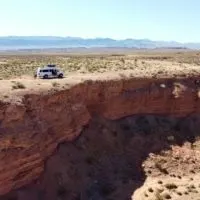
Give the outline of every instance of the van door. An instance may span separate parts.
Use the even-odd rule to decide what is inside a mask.
[[[56,77],[57,75],[57,70],[56,69],[52,69],[52,75]]]
[[[53,72],[53,70],[51,69],[47,70],[49,71],[49,77],[54,77]]]

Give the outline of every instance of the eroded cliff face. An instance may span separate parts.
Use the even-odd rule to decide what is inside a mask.
[[[83,127],[87,125],[92,118],[99,116],[111,120],[116,120],[127,116],[141,114],[164,114],[182,117],[190,114],[199,113],[200,109],[199,90],[199,80],[191,78],[183,79],[145,79],[113,80],[104,82],[98,81],[87,81],[77,85],[67,90],[58,91],[48,95],[44,95],[40,94],[36,95],[25,95],[19,103],[8,103],[2,102],[0,109],[0,150],[0,194],[2,195],[30,183],[38,178],[44,170],[44,163],[49,156],[54,152],[59,144],[65,141],[71,141],[79,136]]]

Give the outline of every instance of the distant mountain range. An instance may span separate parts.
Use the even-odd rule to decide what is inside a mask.
[[[0,37],[0,50],[9,50],[32,49],[36,49],[59,48],[78,48],[82,47],[86,48],[97,47],[101,47],[108,48],[106,47],[119,48],[129,48],[144,49],[167,48],[179,48],[184,49],[182,48],[195,49],[200,49],[200,43],[181,43],[173,41],[154,41],[146,39],[134,39],[116,40],[109,38],[101,38],[87,39],[76,37],[66,37],[46,36],[8,36],[4,37]]]

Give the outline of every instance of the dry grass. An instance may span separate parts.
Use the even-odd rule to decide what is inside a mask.
[[[62,68],[66,75],[69,73],[77,72],[85,74],[86,73],[94,73],[98,72],[101,73],[109,71],[114,71],[112,72],[127,70],[133,70],[137,68],[142,68],[147,69],[152,67],[148,61],[160,61],[175,62],[181,65],[185,63],[200,65],[200,61],[199,52],[162,52],[158,52],[150,51],[146,52],[140,51],[142,52],[138,52],[126,54],[111,54],[91,55],[93,54],[81,55],[60,54],[56,55],[40,54],[30,55],[0,55],[0,79],[5,79],[14,78],[26,75],[33,76],[35,71],[39,66],[43,66],[50,63],[54,63]],[[164,69],[159,69],[161,74]]]
[[[37,67],[41,66],[41,67],[47,64],[52,63],[56,64],[63,69],[64,73],[66,74],[74,72],[79,72],[84,74],[87,73],[93,73],[98,72],[102,73],[108,71],[115,71],[129,69],[133,68],[132,60],[124,57],[118,56],[107,56],[103,57],[97,56],[67,56],[61,55],[63,56],[55,56],[41,55],[34,56],[29,55],[25,56],[8,56],[1,58],[0,56],[0,79],[4,79],[13,78],[25,75],[32,76],[37,68]],[[126,64],[125,62],[126,59]]]

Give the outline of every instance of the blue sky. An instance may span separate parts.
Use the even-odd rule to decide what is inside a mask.
[[[84,38],[105,37],[110,37],[116,39],[133,38],[140,39],[147,38],[155,40],[174,40],[182,42],[200,42],[200,0],[0,0],[0,22],[1,26],[0,33],[1,36],[10,35],[44,35],[86,37]]]

